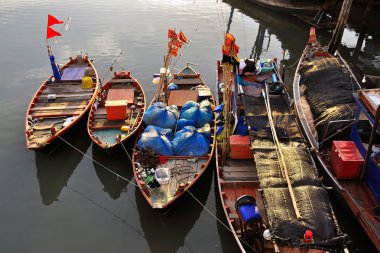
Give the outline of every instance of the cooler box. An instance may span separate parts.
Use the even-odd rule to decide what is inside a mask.
[[[331,152],[331,163],[338,179],[354,179],[359,178],[362,167],[364,163],[364,160],[362,156],[353,141],[333,141],[333,144]]]
[[[230,135],[230,158],[233,159],[251,159],[253,158],[252,153],[250,149],[250,141],[249,136],[232,135],[231,137]]]
[[[122,120],[126,119],[127,109],[127,100],[120,100],[108,101],[108,99],[105,103],[106,113],[107,120]]]

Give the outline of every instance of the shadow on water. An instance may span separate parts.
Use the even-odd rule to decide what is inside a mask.
[[[222,1],[232,6],[231,7],[239,9],[241,13],[245,14],[253,19],[258,21],[263,29],[265,29],[269,35],[275,35],[281,43],[281,48],[289,50],[289,61],[292,63],[297,60],[300,56],[303,49],[308,38],[308,30],[306,25],[301,22],[296,18],[287,14],[280,13],[263,8],[253,4],[246,4],[246,1],[242,0],[226,0]],[[254,42],[251,42],[252,46],[254,46]]]
[[[61,192],[63,187],[65,187],[70,177],[73,173],[75,169],[83,158],[82,154],[65,143],[61,143],[58,148],[55,149],[53,153],[49,154],[39,152],[35,152],[35,162],[37,170],[37,177],[39,184],[42,201],[45,205],[49,205],[58,199],[58,197]],[[66,134],[62,138],[85,154],[91,143],[86,130],[86,122],[82,119],[71,131]]]
[[[138,211],[140,215],[140,220],[141,226],[144,232],[144,236],[149,244],[150,252],[155,253],[162,253],[160,252],[170,253],[177,252],[179,248],[184,247],[190,252],[195,252],[191,245],[186,244],[185,240],[186,236],[192,229],[204,209],[188,192],[174,203],[170,210],[166,211],[165,213],[152,209],[140,192],[140,190],[136,189],[136,202]],[[190,190],[190,191],[204,206],[210,193],[213,175],[212,167],[208,167],[207,169],[199,180]]]
[[[131,161],[128,157],[123,148],[121,147],[111,151],[112,152],[107,152],[96,145],[92,145],[92,157],[96,162],[93,161],[96,173],[99,179],[103,186],[103,191],[107,193],[111,198],[115,200],[119,198],[121,194],[121,192],[125,191],[129,182],[121,178],[118,175],[130,181],[133,180],[133,173]],[[113,172],[108,171],[102,166],[97,163],[98,162],[105,166]],[[132,150],[127,146],[125,146],[127,150]],[[111,172],[117,173],[116,175]]]

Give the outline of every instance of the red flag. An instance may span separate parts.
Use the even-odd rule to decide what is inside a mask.
[[[184,43],[188,43],[188,41],[186,37],[182,31],[180,31],[179,36],[179,40]]]
[[[172,38],[175,34],[176,37],[176,32],[173,30],[169,29],[168,32],[168,38]]]
[[[177,57],[178,51],[178,47],[173,47],[171,53],[174,57]]]
[[[46,39],[49,39],[56,36],[61,36],[61,34],[48,26],[47,28],[47,32]]]
[[[64,22],[59,20],[53,16],[49,14],[48,15],[48,22],[47,26],[49,27],[56,24],[63,24]]]

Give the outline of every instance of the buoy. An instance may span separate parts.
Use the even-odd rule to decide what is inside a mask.
[[[308,244],[313,242],[313,232],[310,230],[306,230],[305,234],[304,235],[304,242],[307,243],[308,243]]]
[[[271,234],[269,229],[265,229],[267,230],[264,230],[263,234],[263,238],[268,241],[270,241],[272,238]]]

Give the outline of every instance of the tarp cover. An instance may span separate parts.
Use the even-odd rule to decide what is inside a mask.
[[[345,243],[346,237],[341,231],[336,221],[329,199],[329,195],[323,187],[307,147],[298,127],[296,118],[287,104],[288,99],[281,97],[271,97],[270,104],[274,125],[279,141],[279,147],[282,151],[284,160],[295,197],[296,205],[301,215],[301,219],[297,219],[291,199],[290,193],[281,162],[280,156],[272,135],[264,99],[263,97],[254,97],[243,94],[242,97],[245,108],[246,121],[249,128],[249,133],[255,161],[256,168],[263,193],[264,204],[272,236],[279,245],[297,246],[301,247],[330,249],[333,253]],[[314,244],[304,244],[302,239],[306,230],[311,230],[314,235]]]
[[[300,84],[307,88],[304,91],[312,112],[316,129],[318,133],[318,141],[321,142],[323,140],[327,126],[331,120],[345,120],[354,119],[357,108],[353,98],[353,92],[359,88],[342,61],[337,58],[327,58],[313,57],[310,61],[306,61],[301,65],[300,72],[301,77]],[[330,124],[326,137],[330,136],[351,123],[351,122],[338,123]],[[349,133],[350,128],[346,128],[347,130],[341,134],[342,138]],[[335,136],[334,139],[339,139],[339,136]],[[330,142],[325,143],[329,144]]]

